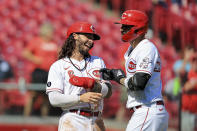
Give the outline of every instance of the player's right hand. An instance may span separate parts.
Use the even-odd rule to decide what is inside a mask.
[[[100,71],[101,75],[104,80],[113,80],[119,83],[120,83],[120,81],[121,79],[126,77],[126,76],[123,70],[121,69],[111,69],[104,68],[100,69]]]
[[[101,73],[101,77],[105,80],[112,80],[113,78],[112,79],[113,75],[112,77],[110,70],[111,72],[111,70],[107,68],[103,68],[98,71]]]
[[[84,102],[92,104],[98,104],[99,102],[102,98],[102,94],[100,93],[90,92],[86,92],[88,93],[85,93],[81,95],[80,96],[80,102]]]

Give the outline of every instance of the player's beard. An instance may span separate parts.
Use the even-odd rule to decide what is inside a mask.
[[[89,50],[93,47],[93,43],[92,46],[88,48],[88,47],[85,46],[85,43],[83,43],[79,45],[79,50],[80,54],[84,56],[88,56],[89,54]]]
[[[94,45],[94,43],[88,43],[88,41],[82,41],[79,37],[79,40],[78,40],[80,43],[78,46],[79,51],[81,55],[85,56],[89,55],[89,51]],[[89,45],[90,45],[90,46],[89,47]]]
[[[88,54],[89,50],[85,50],[81,48],[80,47],[79,51],[81,55],[85,56],[89,54],[89,52]]]

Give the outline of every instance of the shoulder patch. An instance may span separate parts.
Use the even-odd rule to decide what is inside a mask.
[[[143,59],[140,64],[139,67],[145,69],[147,69],[150,62],[151,63],[153,62],[147,57],[143,58]]]
[[[51,86],[51,82],[48,82],[47,85],[47,87],[50,87]]]

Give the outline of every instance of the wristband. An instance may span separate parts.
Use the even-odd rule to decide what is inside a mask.
[[[104,83],[100,83],[102,88],[101,90],[101,94],[103,95],[104,98],[107,94],[108,92],[108,86]]]
[[[124,84],[127,89],[128,87],[128,82],[130,78],[127,78],[124,80]]]

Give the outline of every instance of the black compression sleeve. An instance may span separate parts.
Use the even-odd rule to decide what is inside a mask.
[[[138,73],[135,73],[133,77],[130,78],[128,82],[128,86],[131,91],[144,90],[145,87],[147,83],[151,76],[150,74],[140,72],[136,72]]]

